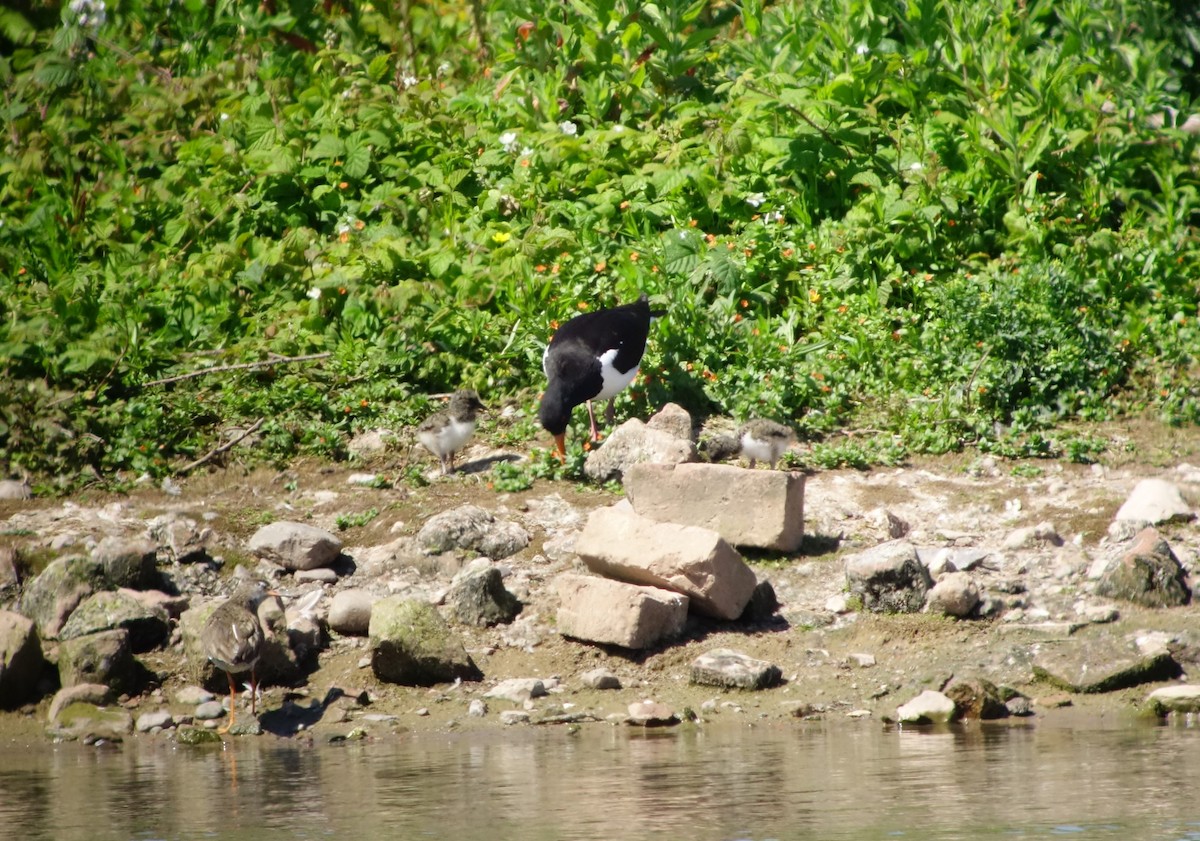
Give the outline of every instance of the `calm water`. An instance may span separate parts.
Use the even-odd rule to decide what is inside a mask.
[[[693,841],[792,839],[1083,839],[1200,841],[1200,729],[1181,726],[1082,727],[1040,724],[921,731],[888,729],[876,723],[796,723],[754,727],[720,726],[649,734],[596,724],[573,736],[562,728],[521,728],[492,733],[310,747],[268,739],[239,740],[228,749],[175,747],[165,740],[135,739],[111,751],[72,745],[0,746],[0,837],[16,839],[357,839],[687,839]]]

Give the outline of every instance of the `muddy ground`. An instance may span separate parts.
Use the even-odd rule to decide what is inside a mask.
[[[558,678],[559,689],[532,702],[534,715],[558,712],[601,720],[624,713],[631,702],[653,698],[685,716],[746,722],[805,713],[833,721],[866,716],[883,721],[923,689],[941,687],[952,677],[983,677],[1033,698],[1035,719],[1060,716],[1134,718],[1152,685],[1097,695],[1073,695],[1033,681],[1029,657],[1046,635],[1031,624],[996,619],[956,620],[925,615],[889,616],[831,612],[829,602],[845,589],[843,566],[846,556],[886,539],[879,511],[885,509],[909,524],[912,542],[928,546],[977,546],[1002,554],[1003,538],[1018,528],[1050,521],[1066,541],[1064,547],[1029,552],[1022,562],[1031,581],[1025,603],[1058,618],[1087,596],[1083,568],[1107,547],[1106,531],[1113,515],[1138,479],[1153,476],[1178,479],[1180,465],[1200,465],[1200,431],[1133,421],[1080,430],[1109,443],[1094,466],[1061,462],[993,460],[971,453],[867,471],[813,471],[806,482],[806,544],[800,555],[747,558],[760,578],[770,579],[782,604],[774,620],[751,626],[692,620],[684,638],[651,651],[634,653],[562,639],[554,630],[553,577],[581,565],[568,553],[543,551],[552,531],[533,527],[533,544],[503,563],[521,583],[526,609],[514,627],[457,629],[485,677],[481,683],[415,689],[381,683],[365,665],[366,639],[335,636],[303,686],[266,688],[263,723],[269,732],[322,739],[362,728],[371,736],[500,727],[499,711],[520,707],[504,700],[489,700],[485,717],[468,716],[468,704],[504,678]],[[430,515],[470,502],[520,522],[543,499],[556,495],[581,513],[617,501],[618,494],[583,483],[541,481],[521,493],[499,493],[490,486],[488,472],[463,472],[422,487],[365,488],[347,484],[350,473],[399,474],[400,458],[386,455],[367,465],[297,463],[284,470],[232,466],[179,480],[180,495],[148,487],[121,495],[92,491],[61,499],[0,502],[0,541],[28,544],[39,537],[5,532],[4,524],[19,511],[119,505],[120,518],[145,519],[172,510],[203,518],[221,535],[225,568],[252,562],[237,547],[259,526],[275,518],[308,522],[339,534],[349,555],[415,532]],[[777,664],[785,677],[781,686],[757,692],[727,691],[689,684],[689,665],[696,655],[722,646]],[[1126,635],[1148,630],[1200,630],[1200,608],[1149,610],[1121,604],[1117,622],[1083,627],[1077,635]],[[180,648],[140,656],[157,678],[146,694],[122,700],[134,714],[164,707],[183,713],[170,699],[187,681]],[[43,736],[50,698],[0,717],[0,739],[25,739]],[[1197,569],[1200,527],[1192,523],[1167,526],[1163,530],[1189,574]],[[621,690],[595,691],[581,685],[580,674],[604,666],[621,678]],[[405,573],[435,588],[469,555]],[[497,452],[485,438],[465,454],[464,462],[487,459]],[[375,509],[379,514],[363,525],[339,529],[336,521]],[[1200,485],[1180,483],[1185,495],[1195,507]],[[318,708],[336,687],[343,698]]]

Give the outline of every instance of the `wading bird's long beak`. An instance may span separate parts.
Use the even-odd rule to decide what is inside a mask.
[[[555,453],[557,458],[561,461],[565,461],[566,454],[565,441],[565,433],[560,433],[553,436],[555,444]]]

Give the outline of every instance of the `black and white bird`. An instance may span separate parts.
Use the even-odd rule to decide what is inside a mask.
[[[460,390],[451,395],[447,408],[430,415],[417,428],[417,437],[421,444],[440,460],[442,476],[453,470],[454,455],[463,448],[473,435],[476,423],[476,413],[485,409],[475,390]]]
[[[789,427],[768,419],[754,419],[741,426],[735,435],[740,448],[741,455],[749,460],[749,468],[754,469],[757,460],[767,461],[773,470],[783,453],[795,440],[795,432]]]
[[[598,438],[592,400],[610,399],[606,417],[611,423],[613,408],[611,400],[634,380],[645,351],[651,319],[664,313],[650,310],[648,297],[643,293],[636,302],[582,314],[569,320],[558,329],[546,349],[543,359],[543,369],[548,381],[539,410],[540,423],[553,436],[558,454],[565,457],[565,433],[573,409],[582,403],[587,403],[592,439]]]
[[[211,613],[201,630],[200,641],[205,656],[219,669],[227,673],[230,692],[230,720],[220,732],[228,732],[235,722],[236,698],[236,685],[234,675],[250,672],[251,714],[256,715],[257,678],[256,667],[265,643],[265,635],[257,614],[259,605],[269,596],[276,595],[260,580],[250,580],[240,585],[231,596]]]

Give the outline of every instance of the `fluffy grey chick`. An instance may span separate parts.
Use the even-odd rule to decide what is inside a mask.
[[[795,440],[795,433],[791,428],[768,419],[754,419],[743,425],[735,435],[741,454],[749,460],[749,467],[753,470],[758,460],[767,461],[772,470],[784,452]]]
[[[424,420],[417,429],[417,437],[421,444],[440,459],[442,476],[454,470],[454,455],[467,444],[475,430],[477,412],[485,409],[475,390],[460,390],[451,395],[447,408],[433,414]]]

